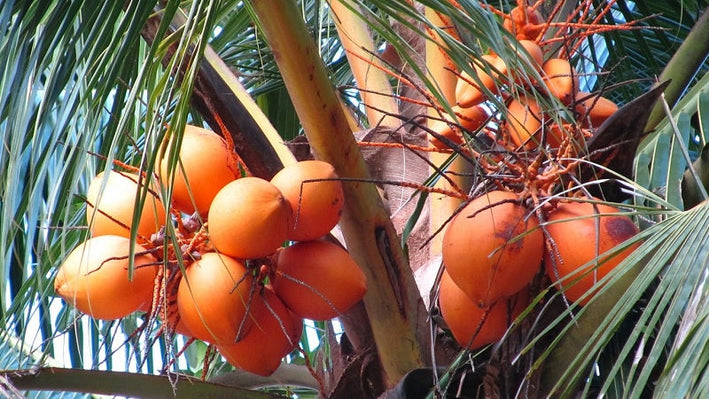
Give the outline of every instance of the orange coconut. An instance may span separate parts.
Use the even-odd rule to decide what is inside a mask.
[[[301,317],[316,320],[327,320],[338,316],[345,312],[358,301],[362,299],[366,291],[366,277],[359,267],[346,251],[337,245],[326,241],[318,240],[297,243],[281,250],[278,255],[276,275],[273,284],[273,289],[289,308]]]
[[[578,75],[568,60],[557,58],[553,58],[546,61],[543,66],[544,78],[546,84],[551,94],[560,100],[565,104],[570,104],[575,96],[579,89],[579,84]]]
[[[271,183],[279,189],[290,205],[292,214],[289,232],[286,238],[297,241],[306,241],[319,238],[330,232],[338,224],[344,203],[344,194],[342,185],[332,165],[326,162],[317,160],[309,160],[299,162],[286,166],[271,179]]]
[[[502,298],[488,308],[480,308],[457,286],[448,273],[444,271],[440,281],[438,301],[442,317],[457,342],[462,346],[471,349],[476,349],[485,345],[499,341],[504,335],[511,323],[529,304],[529,296],[526,288],[509,298]]]
[[[92,238],[81,244],[70,253],[62,264],[56,276],[54,284],[56,293],[79,310],[97,319],[110,320],[119,319],[143,307],[145,303],[150,303],[153,292],[153,286],[157,271],[157,259],[139,245],[135,245],[134,269],[129,277],[129,266],[130,240],[124,237],[109,235],[105,235]]]
[[[235,344],[217,345],[219,351],[229,363],[236,367],[258,375],[267,376],[271,375],[281,363],[283,357],[290,353],[298,344],[303,326],[303,320],[287,308],[271,289],[265,288],[263,292],[253,297],[251,312],[254,325],[241,341]]]
[[[212,201],[221,188],[240,176],[237,157],[233,150],[229,148],[225,140],[214,132],[198,127],[186,124],[178,155],[178,161],[175,165],[174,173],[170,174],[170,152],[173,151],[174,138],[167,143],[165,155],[160,162],[160,178],[164,185],[169,185],[174,176],[174,181],[172,197],[172,206],[179,211],[189,214],[194,213],[196,209],[203,217],[207,216]]]
[[[230,344],[236,342],[238,337],[242,337],[252,325],[247,313],[248,303],[251,295],[253,278],[251,274],[241,262],[225,255],[210,252],[202,254],[201,258],[187,267],[178,289],[177,302],[180,318],[191,335],[198,339],[217,344]]]
[[[526,40],[522,39],[524,40],[519,40],[519,43],[531,57],[532,65],[536,70],[541,70],[543,63],[543,51],[539,45],[539,44],[534,41],[530,40]]]
[[[531,65],[535,70],[540,71],[542,70],[542,65],[544,64],[543,55],[543,51],[541,47],[535,42],[531,40],[519,40],[518,48],[514,49],[519,53],[522,53],[522,47],[526,53]],[[512,74],[514,77],[516,82],[523,84],[528,82],[522,78],[522,74],[518,71],[512,70]],[[517,57],[521,59],[521,55]]]
[[[138,190],[145,190],[138,186],[139,179],[137,174],[124,172],[110,171],[106,180],[104,172],[99,173],[90,183],[87,194],[87,221],[93,236],[112,235],[130,237],[130,229],[134,227],[132,223]],[[149,190],[145,199],[137,228],[138,235],[146,240],[163,226],[166,219],[164,207],[161,201],[155,196],[154,192]],[[93,207],[98,204],[98,211]],[[145,184],[144,178],[141,182]]]
[[[471,107],[485,101],[485,93],[480,87],[477,80],[472,77],[467,73],[463,71],[456,84],[455,93],[457,105],[463,108]],[[496,83],[495,78],[506,73],[507,68],[503,60],[499,57],[495,55],[482,55],[483,63],[489,64],[492,75],[489,75],[486,68],[473,62],[473,67],[476,75],[479,79],[481,84],[491,92],[496,93],[498,89]]]
[[[509,14],[509,18],[504,18],[503,27],[519,39],[523,39],[536,40],[543,30],[544,19],[540,12],[535,8],[529,6],[525,7],[513,7]]]
[[[505,131],[516,146],[524,146],[528,149],[536,148],[539,139],[536,134],[542,125],[542,114],[540,106],[534,98],[523,96],[518,99],[512,99],[507,108]]]
[[[448,114],[443,115],[445,120],[436,120],[431,123],[430,129],[449,140],[456,145],[462,145],[464,142],[461,128],[469,132],[473,132],[480,128],[488,119],[488,115],[485,109],[481,105],[477,105],[466,108],[462,108],[458,106],[453,106],[452,108],[457,118],[457,122]],[[448,149],[451,147],[435,136],[431,136],[430,140],[431,144],[440,149]]]
[[[583,305],[590,301],[590,296],[580,300],[585,293],[598,288],[595,284],[607,274],[641,244],[637,243],[612,257],[604,256],[595,263],[589,264],[593,259],[629,239],[638,232],[636,225],[626,215],[612,215],[620,212],[617,208],[607,205],[576,202],[568,202],[561,204],[548,215],[546,229],[550,239],[545,252],[545,270],[552,282],[558,282],[568,300]]]
[[[575,107],[575,109],[579,117],[583,127],[590,128],[598,128],[601,124],[618,110],[618,106],[612,101],[604,97],[597,95],[595,96],[584,92],[580,92],[576,95],[579,100]]]
[[[525,207],[513,202],[517,199],[515,194],[503,191],[492,191],[471,201],[451,220],[444,233],[442,251],[443,262],[452,279],[479,307],[487,307],[502,298],[508,297],[519,291],[531,281],[538,271],[543,255],[544,237],[534,216],[529,214]]]
[[[210,240],[218,251],[236,258],[246,259],[263,257],[272,254],[287,239],[291,214],[290,206],[279,189],[267,180],[255,177],[244,177],[231,182],[221,189],[214,199],[209,212],[209,224],[208,228]]]

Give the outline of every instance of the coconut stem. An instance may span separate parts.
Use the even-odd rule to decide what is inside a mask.
[[[386,386],[391,387],[409,371],[422,366],[424,353],[416,334],[418,326],[425,324],[425,316],[412,273],[385,208],[374,184],[363,182],[371,178],[369,173],[321,59],[295,2],[291,0],[253,0],[251,5],[274,55],[315,157],[332,164],[339,176],[360,181],[344,180],[345,204],[340,224],[349,252],[363,270],[367,278],[368,290],[364,300],[384,374],[383,379]]]

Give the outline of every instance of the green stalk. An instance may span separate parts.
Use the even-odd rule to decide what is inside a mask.
[[[315,157],[331,163],[342,178],[346,198],[345,207],[340,224],[349,252],[362,268],[368,280],[368,291],[364,299],[380,361],[384,372],[385,385],[391,387],[409,371],[423,365],[424,352],[417,335],[417,327],[425,323],[425,317],[413,276],[388,215],[374,184],[366,182],[370,175],[353,136],[321,58],[294,0],[252,0],[251,4],[264,35],[272,50]]]
[[[658,79],[658,82],[664,82],[671,79],[671,82],[664,92],[665,98],[670,107],[674,106],[689,85],[709,54],[709,9],[707,9],[694,26],[666,66]],[[653,109],[645,128],[645,132],[654,129],[666,116],[662,102],[658,102]]]
[[[284,397],[259,391],[231,387],[207,382],[198,379],[180,375],[162,376],[135,373],[92,370],[42,367],[28,370],[7,370],[0,373],[0,378],[7,380],[20,390],[77,392],[134,397],[149,399],[176,398],[206,398],[217,399],[221,398],[264,399],[275,399]]]

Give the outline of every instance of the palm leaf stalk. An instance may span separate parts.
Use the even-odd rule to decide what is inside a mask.
[[[81,392],[98,394],[160,399],[165,398],[232,398],[236,397],[248,399],[276,399],[285,397],[261,391],[238,388],[208,382],[185,376],[174,376],[172,380],[164,376],[142,374],[123,372],[44,367],[30,370],[16,370],[6,371],[1,374],[5,377],[18,389]]]
[[[704,12],[663,70],[658,79],[660,83],[671,79],[671,83],[665,91],[665,98],[668,104],[672,107],[679,100],[681,96],[687,89],[709,55],[709,20],[709,8]],[[650,130],[654,128],[665,118],[666,114],[661,103],[657,103],[646,126],[646,130]]]
[[[346,53],[349,64],[360,91],[360,97],[365,109],[370,127],[381,126],[396,127],[399,123],[398,119],[392,116],[398,114],[399,110],[389,78],[384,71],[384,63],[375,56],[378,52],[374,45],[373,39],[366,23],[353,8],[358,6],[346,0],[335,0],[330,3],[330,12],[337,29],[339,38]]]
[[[343,183],[347,200],[340,224],[350,253],[364,271],[368,282],[368,290],[364,300],[384,375],[385,385],[391,387],[409,371],[422,365],[425,354],[417,335],[418,326],[425,322],[419,295],[410,269],[390,220],[374,184],[368,183],[369,174],[321,59],[294,2],[286,1],[256,0],[251,3],[263,33],[273,52],[315,157],[331,163],[340,177],[346,179]]]
[[[429,115],[433,116],[429,120],[429,124],[441,117],[441,112],[448,112],[452,104],[456,103],[455,92],[458,76],[456,72],[457,68],[448,55],[445,44],[439,35],[448,33],[452,28],[452,21],[430,7],[425,7],[425,16],[430,22],[431,38],[426,41],[426,69],[430,75],[430,81],[436,83],[439,95],[445,102],[429,108]],[[441,168],[444,173],[450,172],[450,179],[438,179],[433,187],[447,191],[467,191],[470,187],[470,176],[473,168],[472,164],[462,157],[452,156],[448,154],[435,152],[430,155],[431,162]],[[436,231],[441,228],[456,211],[463,201],[459,198],[444,194],[435,193],[430,196],[430,217],[431,231]],[[440,255],[443,235],[438,233],[431,242],[430,251],[432,258],[436,259]],[[455,121],[456,116],[451,114]]]

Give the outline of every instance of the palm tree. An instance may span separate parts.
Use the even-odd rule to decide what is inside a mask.
[[[462,350],[438,321],[435,302],[441,243],[438,232],[471,193],[494,182],[494,178],[480,171],[478,154],[495,152],[480,131],[465,132],[467,150],[425,153],[435,119],[456,120],[454,86],[461,71],[473,72],[472,59],[487,72],[493,71],[482,55],[493,50],[523,83],[541,80],[528,58],[517,53],[518,39],[502,28],[501,17],[517,4],[435,0],[301,1],[253,0],[235,3],[214,0],[194,2],[123,2],[102,4],[88,1],[3,2],[0,8],[0,59],[6,60],[0,79],[1,176],[0,271],[7,281],[0,290],[2,372],[0,393],[21,398],[20,390],[155,397],[379,396],[424,397],[431,392],[500,397],[535,396],[702,397],[707,389],[705,345],[709,331],[706,321],[707,207],[702,182],[707,134],[707,2],[541,1],[534,5],[551,21],[543,35],[548,53],[566,52],[582,79],[584,91],[600,93],[624,106],[596,132],[597,140],[582,182],[594,187],[609,180],[626,190],[617,198],[642,229],[633,239],[640,247],[616,267],[584,307],[571,304],[547,281],[540,279],[534,287],[532,304],[513,322],[503,340],[474,351]],[[299,346],[272,377],[259,377],[234,369],[206,343],[158,333],[157,324],[141,312],[113,322],[95,321],[60,300],[53,289],[53,278],[66,255],[88,236],[85,192],[94,175],[119,163],[152,175],[165,137],[182,138],[185,123],[207,126],[229,140],[250,174],[268,179],[284,166],[311,156],[332,163],[342,180],[346,202],[338,232],[369,280],[366,298],[334,322],[309,322]],[[509,99],[487,92],[492,127],[507,113]],[[560,102],[540,94],[543,109],[563,109]],[[522,84],[508,86],[510,98],[519,98]],[[421,299],[431,289],[430,307]],[[650,91],[669,78],[670,86]]]

